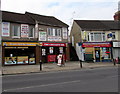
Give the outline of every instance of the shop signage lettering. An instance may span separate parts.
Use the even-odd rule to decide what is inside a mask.
[[[27,24],[21,24],[21,37],[28,37],[29,27]]]
[[[10,23],[6,22],[2,22],[2,36],[9,36],[10,27]]]
[[[109,43],[84,43],[83,42],[82,47],[111,47],[111,44]]]
[[[55,46],[62,47],[66,47],[66,44],[64,43],[42,43],[42,46]]]
[[[39,43],[33,43],[21,42],[22,43],[16,42],[3,42],[3,46],[35,46]]]
[[[120,42],[113,42],[113,47],[120,47]]]
[[[48,41],[61,41],[62,40],[61,37],[55,36],[49,36],[48,39]]]

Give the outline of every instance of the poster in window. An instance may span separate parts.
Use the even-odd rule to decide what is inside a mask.
[[[46,41],[46,32],[39,32],[39,41]]]
[[[63,39],[67,39],[68,38],[67,29],[68,28],[64,28],[62,29],[63,31]]]
[[[29,64],[35,64],[35,58],[29,58]]]
[[[9,36],[10,34],[9,35],[10,27],[10,23],[8,22],[2,22],[2,36]]]
[[[15,57],[5,57],[5,65],[7,65],[16,64],[17,58]]]
[[[42,49],[42,56],[45,56],[46,54],[46,49]]]
[[[27,64],[28,62],[28,56],[18,56],[17,61],[18,61],[17,64]]]
[[[29,33],[28,35],[29,30],[29,26],[26,24],[21,24],[21,37],[28,37]]]
[[[49,47],[49,50],[50,54],[53,54],[53,47]]]
[[[63,47],[59,47],[60,54],[61,53],[63,53]]]
[[[48,36],[48,41],[62,41],[61,37],[57,36]]]

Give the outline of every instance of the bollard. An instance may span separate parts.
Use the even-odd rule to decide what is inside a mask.
[[[40,59],[40,71],[42,71],[42,61]]]
[[[116,64],[115,59],[113,59],[114,67]]]
[[[82,61],[80,60],[79,59],[80,63],[80,68],[82,68]]]

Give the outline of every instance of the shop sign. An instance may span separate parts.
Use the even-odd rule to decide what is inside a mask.
[[[112,33],[108,33],[110,34],[107,34],[107,38],[112,38]]]
[[[29,27],[27,24],[21,24],[21,37],[28,37]]]
[[[3,46],[35,46],[39,44],[37,43],[25,42],[3,42]]]
[[[66,47],[66,43],[42,43],[42,46],[48,46],[61,47]]]
[[[39,41],[46,41],[46,32],[39,32]]]
[[[120,47],[120,42],[113,42],[113,47]]]
[[[49,36],[48,39],[48,41],[62,41],[61,37],[57,36]]]
[[[9,36],[10,34],[9,35],[10,27],[10,23],[8,22],[2,22],[2,36]]]
[[[102,43],[104,42],[93,42],[95,43],[91,42],[93,43],[88,42],[90,43],[87,42],[85,43],[84,44],[83,42],[82,47],[111,47],[111,44],[108,42]]]

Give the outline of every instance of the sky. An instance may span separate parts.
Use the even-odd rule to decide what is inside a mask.
[[[75,20],[113,20],[113,16],[116,11],[118,11],[118,1],[120,0],[1,0],[1,9],[5,11],[8,11],[20,13],[25,13],[26,11],[29,12],[38,14],[42,15],[53,16],[57,18],[70,26],[72,25],[74,19]]]

